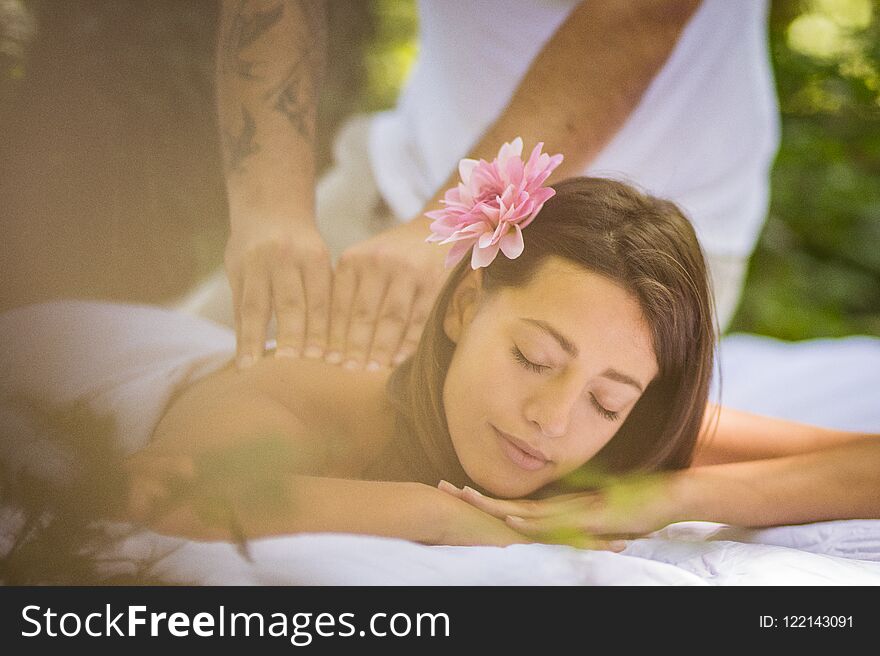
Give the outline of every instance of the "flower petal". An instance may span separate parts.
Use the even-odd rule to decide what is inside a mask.
[[[475,246],[473,250],[471,261],[471,265],[474,270],[478,268],[488,266],[495,258],[499,249],[499,245],[497,244],[491,244],[486,247],[482,248]]]
[[[508,160],[513,157],[520,158],[522,153],[523,143],[522,138],[518,136],[511,142],[503,144],[499,150],[496,160],[498,166],[503,170],[506,166]]]
[[[478,165],[478,161],[473,159],[465,158],[460,160],[458,168],[460,177],[464,185],[468,186],[473,169]]]
[[[502,145],[496,158],[491,162],[466,158],[459,162],[460,183],[446,191],[441,202],[443,208],[426,212],[425,216],[433,220],[430,226],[431,235],[424,241],[443,244],[454,243],[447,256],[447,267],[462,258],[468,248],[473,248],[471,263],[474,269],[491,264],[499,250],[512,259],[519,256],[523,250],[522,230],[535,218],[545,202],[555,194],[554,189],[541,186],[550,174],[562,161],[562,154],[551,156],[542,152],[543,142],[538,143],[531,151],[528,162],[524,163],[521,157],[523,145],[521,136]]]
[[[454,244],[448,253],[445,262],[445,267],[450,268],[459,262],[473,245],[473,241],[462,240]]]
[[[510,259],[514,259],[522,253],[524,248],[524,244],[522,236],[522,232],[518,224],[512,224],[513,230],[504,235],[499,242],[500,248],[506,257]]]

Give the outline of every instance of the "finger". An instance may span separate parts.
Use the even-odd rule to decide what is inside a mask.
[[[509,515],[532,518],[541,516],[541,510],[538,504],[530,500],[519,500],[497,499],[483,495],[466,485],[462,490],[461,498],[481,510],[496,517],[503,519]]]
[[[417,290],[417,286],[410,278],[404,277],[398,280],[392,280],[382,302],[373,339],[368,358],[370,365],[375,362],[375,368],[392,366],[392,358],[398,351],[405,334]]]
[[[300,270],[292,261],[286,260],[277,264],[272,271],[272,284],[273,302],[276,319],[276,357],[300,357],[302,353],[302,345],[304,341],[306,320],[305,297]]]
[[[343,259],[341,259],[335,271],[331,296],[331,314],[329,332],[329,339],[326,351],[325,359],[328,363],[335,364],[341,363],[345,352],[346,340],[350,310],[357,287],[357,273],[355,267]]]
[[[249,366],[262,356],[265,348],[265,335],[270,316],[270,279],[264,263],[259,260],[254,260],[245,270],[243,275],[242,294],[240,309],[241,332],[238,353],[238,364],[240,368]]]
[[[348,368],[361,368],[365,365],[375,329],[377,316],[387,287],[387,278],[381,273],[368,271],[359,276],[357,292],[350,309],[350,315],[345,353],[344,366]]]
[[[435,299],[435,293],[427,292],[422,288],[417,288],[412,305],[408,322],[402,339],[392,359],[392,366],[397,365],[416,352],[418,344],[426,322]]]
[[[438,484],[438,489],[458,498],[461,498],[462,494],[461,490],[447,481],[441,480]]]
[[[329,258],[322,255],[313,258],[303,272],[306,296],[307,312],[307,331],[304,352],[305,356],[311,358],[323,358],[328,345],[328,337],[330,318],[330,300],[332,285],[332,271]]]

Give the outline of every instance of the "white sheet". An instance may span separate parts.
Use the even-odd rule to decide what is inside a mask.
[[[497,585],[762,584],[880,584],[880,520],[851,520],[749,530],[702,522],[675,523],[650,537],[630,542],[624,553],[595,552],[554,545],[517,545],[504,548],[425,546],[403,540],[342,534],[303,534],[251,541],[249,562],[230,544],[195,542],[143,532],[124,540],[117,555],[129,558],[168,552],[158,563],[157,573],[170,581],[207,584]],[[234,352],[234,336],[227,329],[178,313],[154,308],[67,300],[20,308],[0,316],[0,427],[2,431],[2,457],[33,461],[40,458],[37,429],[15,407],[16,394],[25,394],[49,404],[86,400],[96,411],[110,411],[119,421],[116,439],[130,451],[143,447],[174,389],[225,364]],[[874,393],[880,382],[880,339],[863,337],[789,344],[750,335],[733,335],[722,342],[723,402],[737,408],[841,428],[880,432],[880,407]],[[7,536],[15,521],[6,513],[0,525]]]

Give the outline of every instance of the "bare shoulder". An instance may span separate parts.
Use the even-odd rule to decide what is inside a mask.
[[[350,371],[318,360],[275,358],[269,355],[248,369],[237,372],[232,364],[192,384],[173,401],[154,432],[154,441],[186,439],[192,448],[200,448],[194,443],[198,436],[216,446],[218,441],[243,439],[270,432],[283,435],[304,447],[318,446],[333,452],[332,465],[324,474],[355,475],[365,460],[379,451],[393,429],[393,417],[385,399],[384,389],[390,372]]]

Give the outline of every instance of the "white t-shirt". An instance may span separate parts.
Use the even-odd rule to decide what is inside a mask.
[[[584,173],[627,180],[652,193],[678,202],[693,221],[705,249],[712,253],[744,256],[752,251],[766,213],[769,194],[769,170],[779,143],[778,111],[768,53],[765,0],[705,0],[685,28],[672,53],[620,130]],[[532,60],[578,3],[574,0],[515,1],[511,0],[419,0],[419,58],[395,108],[375,115],[370,127],[369,146],[371,163],[379,190],[399,220],[414,219],[505,107]]]

